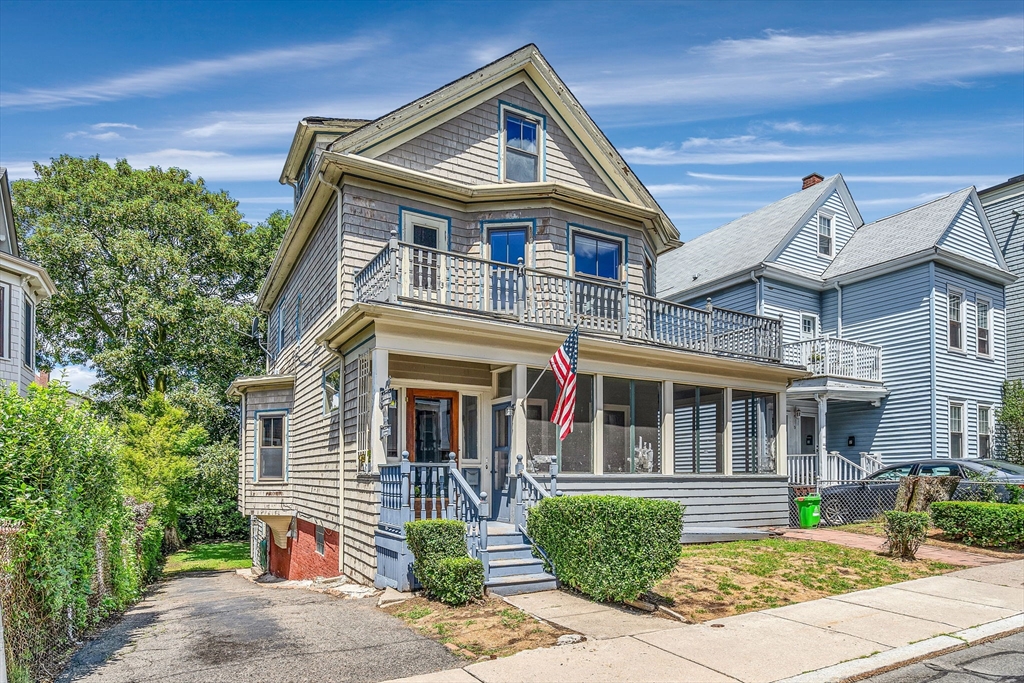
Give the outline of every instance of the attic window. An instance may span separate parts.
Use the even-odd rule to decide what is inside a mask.
[[[509,113],[505,116],[504,157],[504,177],[506,181],[521,182],[535,182],[539,179],[540,155],[540,150],[538,138],[538,123],[525,117]]]
[[[831,257],[833,252],[833,233],[832,229],[833,219],[831,216],[820,214],[818,216],[818,254],[824,256]]]

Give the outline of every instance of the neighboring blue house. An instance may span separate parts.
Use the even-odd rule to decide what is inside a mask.
[[[1007,379],[1024,379],[1024,219],[1024,175],[1019,175],[978,193],[1008,269],[1020,279],[1006,287],[1007,367]]]
[[[865,225],[841,175],[825,179],[813,173],[804,179],[803,190],[709,232],[662,256],[658,262],[658,296],[683,303],[713,306],[772,317],[782,316],[785,359],[806,366],[814,376],[793,382],[787,393],[788,445],[791,481],[846,478],[889,464],[929,457],[984,457],[991,453],[994,416],[1006,374],[1005,287],[1013,281],[973,186]],[[863,464],[863,470],[848,466],[848,461]]]

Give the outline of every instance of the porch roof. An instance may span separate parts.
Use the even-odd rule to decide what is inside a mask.
[[[841,380],[829,377],[814,377],[814,378],[795,380],[787,391],[787,397],[792,400],[808,399],[813,400],[820,395],[830,400],[847,401],[856,401],[876,403],[885,398],[890,392],[881,382]]]
[[[259,389],[289,388],[293,387],[296,379],[294,375],[265,375],[261,376],[238,377],[229,386],[226,392],[227,396],[233,398],[240,397],[246,390]]]

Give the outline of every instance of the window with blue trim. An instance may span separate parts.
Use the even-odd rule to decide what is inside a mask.
[[[505,120],[505,142],[504,171],[506,180],[517,182],[534,182],[538,180],[539,162],[538,123],[524,117],[512,114],[507,114]]]
[[[259,422],[259,445],[258,449],[259,469],[259,479],[282,479],[284,472],[284,415],[279,415],[260,417]]]
[[[620,276],[620,269],[622,258],[622,245],[619,241],[602,239],[591,235],[576,233],[573,237],[573,253],[575,273],[590,276],[618,280]]]

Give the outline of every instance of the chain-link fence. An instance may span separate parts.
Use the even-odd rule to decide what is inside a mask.
[[[817,493],[821,495],[820,526],[836,526],[873,520],[879,517],[885,512],[895,509],[900,482],[896,480],[886,481],[858,481],[820,481],[817,486],[789,486],[790,509],[789,517],[790,527],[799,527],[799,521],[796,502],[797,497]],[[984,502],[1007,499],[1007,490],[1005,485],[989,482],[961,481],[954,493],[952,500]]]

